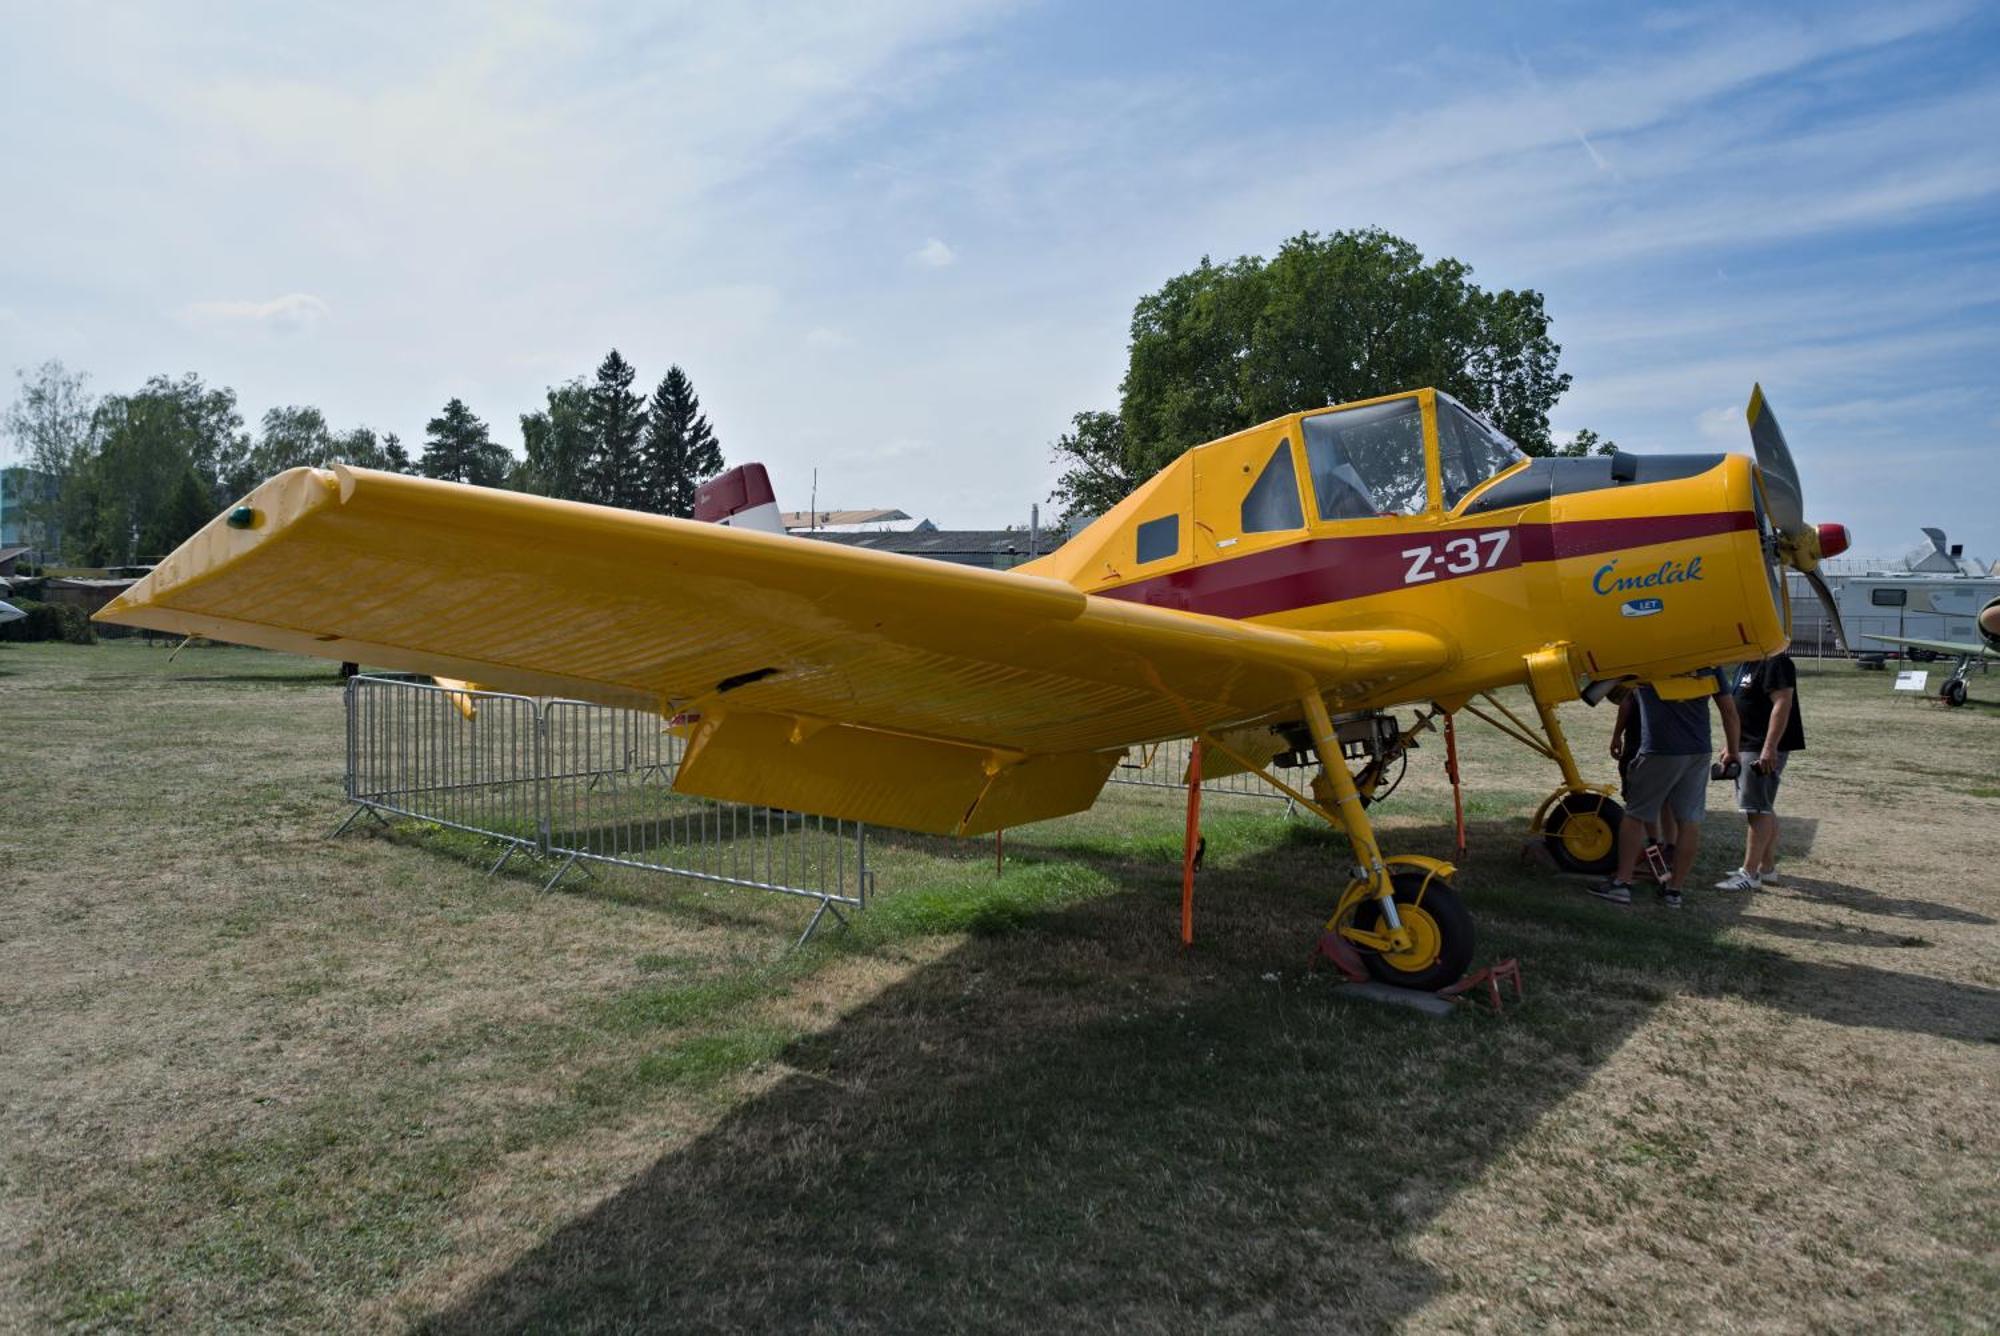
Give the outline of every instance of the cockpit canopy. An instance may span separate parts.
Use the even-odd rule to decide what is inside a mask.
[[[1304,416],[1302,430],[1319,520],[1328,521],[1421,513],[1429,505],[1429,471],[1420,397],[1416,394]],[[1515,445],[1442,392],[1435,395],[1442,508],[1452,508],[1474,487],[1525,458]]]
[[[1526,460],[1515,444],[1442,392],[1418,391],[1280,418],[1186,452],[1059,551],[1033,565],[1034,571],[1092,588],[1167,571],[1201,560],[1224,560],[1285,542],[1312,529],[1455,509],[1476,489]]]

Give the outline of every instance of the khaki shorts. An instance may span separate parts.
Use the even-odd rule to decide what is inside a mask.
[[[1624,785],[1625,815],[1643,822],[1656,821],[1663,805],[1671,808],[1677,820],[1684,822],[1699,822],[1705,814],[1706,790],[1709,781],[1710,757],[1706,753],[1697,755],[1641,755],[1633,760]]]
[[[1737,782],[1737,809],[1746,814],[1775,814],[1775,800],[1789,753],[1781,752],[1776,754],[1773,767],[1768,774],[1758,774],[1753,767],[1759,756],[1758,752],[1740,752],[1738,758],[1741,767]]]

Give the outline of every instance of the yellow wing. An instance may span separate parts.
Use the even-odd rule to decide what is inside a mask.
[[[1086,595],[1061,582],[338,465],[281,473],[190,539],[98,619],[475,682],[488,689],[572,697],[696,719],[676,787],[689,792],[937,832],[978,833],[1088,807],[1125,747],[1267,716],[1317,688],[1337,700],[1429,673],[1447,660],[1441,640],[1412,631],[1297,633]]]

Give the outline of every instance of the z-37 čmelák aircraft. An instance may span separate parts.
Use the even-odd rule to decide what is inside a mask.
[[[1620,811],[1610,789],[1583,780],[1556,716],[1559,705],[1638,680],[1687,697],[1706,690],[1695,671],[1772,652],[1788,641],[1784,565],[1807,571],[1847,545],[1841,526],[1805,524],[1796,470],[1759,391],[1748,408],[1757,461],[1732,453],[1534,459],[1445,394],[1425,389],[1280,418],[1188,451],[1053,553],[1005,573],[359,468],[294,469],[266,481],[98,615],[103,620],[456,679],[490,688],[654,710],[689,730],[677,790],[935,833],[981,834],[1088,808],[1127,749],[1181,737],[1201,740],[1208,772],[1255,771],[1347,835],[1355,858],[1325,929],[1389,983],[1432,989],[1458,978],[1473,957],[1473,925],[1441,860],[1380,852],[1365,806],[1386,769],[1442,711],[1475,707],[1498,687],[1525,686],[1541,726],[1509,712],[1503,727],[1558,767],[1562,781],[1533,821],[1562,863],[1583,869],[1609,861]],[[1318,766],[1306,793],[1272,773],[1287,763]],[[1408,727],[1389,711],[1419,705]]]

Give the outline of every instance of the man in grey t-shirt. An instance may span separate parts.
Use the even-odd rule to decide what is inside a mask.
[[[1712,692],[1689,700],[1664,700],[1651,685],[1640,685],[1635,693],[1641,722],[1640,748],[1627,773],[1624,816],[1619,833],[1617,870],[1613,878],[1590,889],[1594,895],[1616,904],[1630,904],[1633,874],[1644,847],[1646,824],[1658,821],[1663,806],[1672,812],[1677,824],[1672,870],[1660,890],[1667,907],[1679,909],[1686,880],[1698,850],[1712,748],[1708,711],[1711,700],[1720,714],[1731,753],[1738,747],[1740,726],[1735,700],[1721,675],[1710,670]]]

